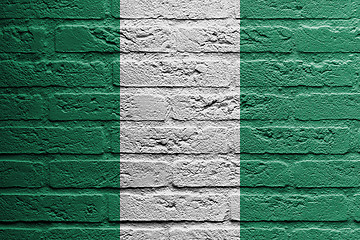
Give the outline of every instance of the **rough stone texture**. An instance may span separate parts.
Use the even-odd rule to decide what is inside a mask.
[[[220,222],[225,219],[227,207],[227,202],[224,196],[220,195],[144,195],[122,194],[120,198],[120,221],[197,221],[207,221]]]

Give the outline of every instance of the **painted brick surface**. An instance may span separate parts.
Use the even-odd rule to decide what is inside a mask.
[[[120,236],[120,170],[119,141],[120,103],[120,87],[113,83],[120,82],[120,68],[115,75],[111,64],[119,62],[120,20],[111,14],[112,8],[110,0],[11,0],[0,2],[0,240],[38,240],[42,239],[57,240],[118,240]],[[142,115],[144,100],[140,99],[127,113]],[[135,180],[140,177],[134,173],[134,181],[137,187],[147,180]],[[139,92],[140,96],[147,95]],[[143,107],[138,111],[137,106]]]
[[[359,15],[359,2],[352,0],[335,1],[331,0],[241,0],[238,18],[241,20],[240,41],[240,67],[238,84],[241,88],[240,97],[240,143],[232,137],[230,150],[238,145],[241,157],[240,166],[240,196],[235,193],[230,193],[230,218],[235,222],[239,221],[241,239],[281,239],[298,240],[343,239],[347,240],[359,238],[359,157],[359,90],[358,86],[359,72],[359,29],[353,26],[352,22],[357,22]]]

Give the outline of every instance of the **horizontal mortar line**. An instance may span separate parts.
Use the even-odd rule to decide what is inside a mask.
[[[327,220],[316,221],[302,220],[275,220],[277,221],[271,220],[261,220],[257,221],[253,220],[249,221],[244,220],[246,221],[240,219],[240,223],[242,224],[243,223],[342,223],[349,222],[349,220],[335,220],[331,221]],[[350,221],[355,223],[358,221]]]
[[[193,54],[198,54],[203,56],[203,54],[219,54],[223,55],[232,54],[237,54],[242,53],[238,51],[234,52],[236,51],[217,52],[211,52],[213,51],[206,52],[198,51],[200,52],[184,51],[177,51],[173,50],[175,51],[163,52],[156,52],[140,51],[136,51],[122,52],[121,50],[120,54],[126,55],[133,54],[168,54],[166,55],[173,54],[184,54],[188,53]]]
[[[202,224],[206,223],[221,224],[228,223],[237,222],[239,221],[231,221],[227,219],[225,220],[217,221],[201,220],[197,221],[181,220],[150,220],[146,221],[142,220],[143,221],[125,220],[120,220],[120,224],[161,224],[198,224],[202,223]]]
[[[342,186],[336,187],[328,186],[308,187],[299,187],[291,185],[287,185],[283,186],[240,186],[240,190],[255,190],[253,189],[262,190],[285,190],[283,189],[290,190],[288,189],[295,190],[320,190],[324,189],[329,190],[340,190],[344,189],[348,190],[353,189],[359,189],[360,191],[360,185],[358,186]],[[295,164],[295,162],[306,161],[319,161],[317,160],[297,160],[299,161],[294,161]],[[353,160],[345,159],[347,160],[341,160],[344,161],[355,161]],[[282,160],[277,159],[276,162],[281,162]],[[335,160],[332,159],[328,161],[338,161],[340,160]],[[253,160],[241,160],[244,161],[251,161]],[[322,161],[326,162],[326,159]],[[360,160],[354,160],[356,161],[360,161]],[[253,161],[258,161],[259,160],[255,160]],[[285,193],[288,194],[290,193]]]
[[[223,20],[242,20],[239,18],[234,17],[230,17],[214,18],[216,17],[208,18],[202,18],[196,19],[192,18],[187,19],[183,18],[174,18],[156,17],[138,18],[120,17],[120,21],[122,20],[131,21],[135,21],[135,22],[143,20],[154,20],[168,22],[168,21],[179,22],[201,22]]]
[[[10,221],[6,222],[4,221],[0,221],[0,228],[2,224],[3,225],[7,226],[23,224],[24,225],[29,225],[36,224],[38,227],[38,224],[42,224],[47,225],[50,229],[53,225],[54,224],[59,224],[68,226],[69,225],[79,226],[80,225],[81,227],[91,225],[96,225],[100,227],[109,226],[115,225],[117,222],[108,221],[92,222],[71,221],[66,222],[64,221],[49,221],[39,220],[35,220],[33,221]],[[52,224],[51,225],[51,226],[48,225]]]
[[[182,222],[169,222],[169,224],[164,225],[164,222],[131,222],[127,223],[123,222],[120,223],[120,228],[123,229],[131,228],[132,229],[162,228],[185,228],[190,230],[193,229],[219,229],[232,230],[234,229],[238,230],[240,226],[240,222],[228,221],[214,223],[204,222],[206,221],[202,222],[184,222],[188,225],[183,225],[184,223]]]
[[[282,17],[276,18],[257,18],[254,17],[250,18],[240,18],[238,19],[245,22],[247,21],[251,22],[252,21],[276,21],[280,20],[287,21],[324,21],[341,20],[358,20],[359,18],[352,17],[344,18],[284,18],[286,17],[280,18]]]

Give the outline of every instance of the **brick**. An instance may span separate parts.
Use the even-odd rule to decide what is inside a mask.
[[[121,226],[120,233],[120,239],[135,240],[141,239],[152,240],[169,240],[168,236],[169,234],[163,229],[156,229],[158,228],[150,229],[130,229],[122,227]]]
[[[0,128],[0,153],[24,153],[22,154],[31,153],[39,154],[44,153],[55,153],[88,154],[98,154],[103,153],[104,139],[103,133],[101,128],[71,128],[49,127],[39,127],[35,128],[17,127],[10,128],[8,127]]]
[[[47,38],[47,32],[45,28],[39,27],[4,27],[0,29],[0,52],[11,53],[33,53],[44,52],[48,48],[52,47],[52,43]]]
[[[260,240],[271,239],[284,240],[288,240],[288,237],[286,233],[285,229],[281,228],[240,228],[240,234],[242,239],[245,240],[249,240],[256,239]]]
[[[297,60],[278,61],[258,60],[254,60],[252,61],[240,61],[240,79],[241,77],[240,85],[244,87],[251,87],[288,86],[294,87],[299,86],[319,87],[328,86],[351,86],[355,85],[354,79],[356,78],[356,73],[357,71],[352,61],[330,60],[317,63]]]
[[[301,0],[297,1],[287,0],[277,0],[269,2],[270,1],[258,0],[253,1],[249,0],[241,1],[241,8],[240,10],[241,18],[248,19],[305,19],[309,18],[316,19],[325,19],[342,18],[346,19],[351,17],[353,13],[353,6],[351,0],[338,1],[318,0]]]
[[[0,239],[12,240],[27,239],[43,239],[43,233],[39,229],[27,228],[0,228]]]
[[[240,127],[240,132],[241,136],[240,143],[242,153],[311,153],[334,154],[340,154],[348,152],[351,148],[352,141],[351,138],[352,134],[350,133],[348,128],[338,127],[282,127],[261,127],[257,128],[245,127]]]
[[[213,161],[177,161],[174,166],[173,183],[176,187],[214,187],[218,186],[225,187],[235,187],[240,186],[240,181],[239,162],[233,161],[224,161],[217,160]]]
[[[112,63],[112,77],[113,81],[112,81],[114,86],[118,86],[119,88],[121,79],[121,78],[123,78],[124,77],[122,73],[120,79],[120,67],[123,66],[124,65],[124,61],[123,60],[121,66],[120,65],[120,61],[117,61]],[[123,84],[120,85],[123,86]]]
[[[91,240],[95,239],[100,240],[119,240],[120,234],[120,229],[116,228],[108,228],[104,227],[100,228],[86,228],[82,227],[80,228],[52,228],[48,231],[46,240],[47,239],[52,240],[67,240],[72,239]]]
[[[353,199],[354,209],[351,210],[353,210],[354,220],[358,222],[360,222],[360,194],[355,194]],[[360,231],[358,234],[360,235]]]
[[[281,186],[283,187],[289,184],[288,169],[288,165],[282,162],[276,161],[261,161],[257,160],[253,161],[249,161],[241,160],[240,163],[240,170],[239,179],[241,186],[246,187],[258,187],[262,186],[273,187],[277,187]]]
[[[120,167],[120,160],[114,161],[110,160],[102,161],[89,161],[54,161],[50,163],[50,186],[54,188],[119,188],[120,184],[120,175],[119,171]]]
[[[275,119],[284,120],[288,119],[293,114],[293,110],[291,105],[292,99],[290,98],[272,94],[261,94],[263,95],[255,94],[240,94],[240,118],[246,120],[266,120]]]
[[[146,18],[155,19],[161,18],[168,19],[218,19],[231,17],[233,14],[235,1],[221,0],[220,1],[214,0],[186,0],[181,2],[174,0],[164,1],[166,0],[155,0],[150,2],[145,0],[113,0],[113,16],[117,18],[142,19]]]
[[[0,216],[0,221],[5,222],[28,221],[77,222],[100,222],[103,220],[106,210],[106,206],[104,206],[104,197],[101,195],[87,195],[83,194],[79,195],[32,195],[28,194],[24,195],[12,195],[4,194],[0,196],[1,207]]]
[[[359,29],[350,28],[346,27],[340,27],[336,28],[328,26],[314,27],[304,26],[296,31],[296,49],[301,52],[330,52],[345,52],[343,53],[359,52],[360,39],[357,37],[360,33]]]
[[[44,165],[40,163],[36,162],[20,161],[0,161],[0,170],[1,174],[0,183],[0,188],[11,187],[25,187],[29,188],[36,187],[40,187],[44,186],[46,173],[45,172]]]
[[[228,131],[228,137],[229,141],[230,151],[236,153],[240,153],[240,128],[230,128]]]
[[[218,195],[138,195],[125,194],[121,195],[120,216],[120,221],[210,221],[219,222],[223,221],[226,215],[227,206],[227,202],[224,196]]]
[[[230,220],[235,221],[240,221],[240,195],[236,194],[234,194],[230,196]]]
[[[5,61],[0,61],[0,72],[2,73],[0,76],[0,87],[47,87],[51,86],[68,87],[103,87],[106,85],[105,64],[98,62],[63,61],[53,61],[31,62]]]
[[[100,19],[105,17],[104,6],[103,1],[81,0],[63,0],[59,1],[47,0],[11,0],[9,1],[0,3],[0,12],[4,13],[0,17],[1,18],[9,18],[13,19],[26,18],[42,18],[65,19]]]
[[[288,53],[292,51],[294,47],[294,34],[292,30],[285,27],[276,26],[272,27],[242,27],[240,30],[240,46],[241,52],[279,52]]]
[[[0,96],[0,110],[1,114],[0,116],[0,120],[35,120],[43,118],[44,102],[40,95],[27,95],[23,94],[19,95],[12,94],[12,95],[4,94]]]
[[[240,215],[236,215],[236,219],[239,220],[241,214],[241,221],[321,221],[325,222],[330,221],[346,221],[348,218],[348,200],[342,195],[319,195],[315,196],[305,195],[240,195]]]
[[[238,53],[240,49],[239,27],[233,26],[185,27],[173,27],[153,26],[148,25],[140,27],[121,27],[120,46],[120,51],[125,53],[128,52],[171,52],[175,51],[182,52],[191,52],[198,53],[202,52],[211,53]]]
[[[125,94],[121,94],[120,97],[121,106],[120,107],[120,120],[129,121],[140,121],[144,120],[165,121],[166,117],[169,107],[169,105],[165,97],[158,95],[138,95],[130,94],[132,95]]]
[[[214,240],[236,240],[240,239],[240,231],[239,229],[227,228],[214,228],[208,229],[204,228],[200,229],[194,228],[182,228],[175,228],[170,230],[170,240],[205,240],[209,239]]]
[[[360,119],[360,94],[344,93],[346,94],[303,94],[296,96],[294,100],[295,112],[295,118],[302,120],[311,120],[334,119]]]
[[[121,139],[120,131],[120,127],[115,127],[110,129],[110,138],[109,136],[110,142],[110,152],[113,153],[120,153],[120,137]],[[123,132],[123,127],[122,130]]]
[[[127,61],[125,60],[120,63],[114,63],[114,85],[125,87],[226,87],[231,83],[232,77],[237,71],[231,66],[236,64],[224,61],[212,61],[188,60],[146,61]]]
[[[50,103],[49,116],[50,120],[59,121],[82,120],[119,120],[120,110],[120,94],[102,93],[80,94],[64,94],[56,94],[50,99]]]
[[[356,187],[360,186],[360,180],[358,177],[358,173],[360,170],[360,161],[302,161],[295,163],[291,170],[292,170],[293,184],[297,187],[314,187],[318,188],[325,187]]]
[[[96,27],[89,27],[82,25],[62,25],[56,29],[55,46],[56,52],[80,53],[91,52],[96,52],[113,53],[119,52],[120,46],[120,28],[102,26]]]
[[[181,153],[185,154],[196,153],[227,153],[229,149],[227,141],[227,128],[219,128],[209,127],[202,129],[190,127],[185,128],[183,127],[121,127],[120,136],[120,153],[163,153],[174,154]]]
[[[332,229],[311,228],[309,228],[311,229],[297,229],[292,232],[291,235],[290,239],[293,240],[311,239],[316,240],[330,239],[335,240],[347,240],[356,239],[358,238],[354,238],[357,234],[353,231],[349,231],[349,229],[339,229],[341,230]]]
[[[126,161],[122,160],[120,163],[120,188],[129,188],[152,187],[163,187],[169,185],[171,173],[172,173],[172,167],[165,162],[161,162],[155,161],[157,162],[130,161]]]
[[[108,218],[110,222],[119,222],[120,220],[120,195],[118,194],[112,194],[108,196]],[[122,202],[121,205],[124,205]]]
[[[229,94],[227,95],[179,95],[172,97],[170,101],[172,109],[171,117],[176,120],[186,121],[189,120],[207,120],[211,121],[224,120],[240,120],[240,99],[239,95],[233,94],[234,95]]]

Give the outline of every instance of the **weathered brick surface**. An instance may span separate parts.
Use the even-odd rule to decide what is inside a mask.
[[[177,127],[175,128],[171,127],[137,128],[122,127],[120,133],[120,153],[167,153],[172,154],[183,153],[187,154],[206,153],[227,153],[229,150],[227,135],[227,128],[217,128],[215,127],[200,129],[192,127],[186,128]]]
[[[1,188],[16,187],[22,187],[26,188],[41,187],[45,185],[46,174],[44,165],[38,162],[22,161],[0,161],[0,173],[1,171],[0,186]]]
[[[46,48],[50,48],[52,45],[51,41],[47,38],[48,36],[47,30],[43,27],[18,27],[0,27],[0,51],[8,53],[32,53],[43,52]]]
[[[124,87],[214,87],[227,87],[231,82],[232,78],[237,71],[234,66],[237,63],[233,63],[224,61],[201,61],[197,60],[169,61],[125,61],[125,60],[120,63],[114,63],[114,84],[118,86],[120,85]],[[119,76],[119,70],[120,71],[121,79]]]
[[[224,196],[218,195],[144,195],[136,195],[122,194],[120,198],[120,221],[209,221],[220,222],[225,219],[227,207],[227,203]]]
[[[315,19],[325,19],[342,18],[346,19],[352,17],[354,10],[354,5],[351,0],[337,1],[312,0],[308,1],[302,0],[298,1],[284,0],[275,0],[270,2],[262,0],[242,0],[241,2],[240,17],[246,19]]]
[[[170,177],[173,171],[171,166],[165,162],[147,162],[139,161],[141,162],[129,161],[120,161],[120,188],[130,188],[153,187],[163,187],[168,186],[170,181]]]
[[[239,165],[238,161],[230,162],[232,161],[222,161],[218,160],[216,161],[180,161],[176,162],[173,171],[174,175],[173,179],[173,184],[178,187],[213,187],[217,186],[222,187],[222,186],[229,187],[240,186]]]
[[[38,62],[0,61],[0,70],[2,74],[0,76],[0,87],[47,87],[51,86],[70,87],[104,87],[106,83],[106,77],[105,64],[98,61],[91,62],[75,61],[44,61]]]
[[[199,0],[188,0],[179,2],[175,0],[166,1],[164,0],[147,1],[143,0],[137,0],[133,1],[129,0],[113,0],[113,15],[118,18],[142,19],[149,18],[181,19],[218,19],[232,17],[235,13],[236,1],[230,0],[205,0],[207,1]]]
[[[320,195],[316,196],[298,195],[240,195],[240,200],[237,198],[233,201],[232,208],[235,212],[231,214],[233,219],[240,220],[240,215],[242,221],[317,221],[321,222],[332,221],[345,221],[349,218],[348,213],[348,200],[342,195]],[[238,209],[240,204],[240,212]]]
[[[241,160],[240,163],[240,185],[244,187],[256,187],[265,186],[272,187],[285,186],[289,184],[289,180],[288,165],[282,162],[274,161],[258,161],[260,160],[251,161]]]
[[[294,31],[286,27],[278,26],[272,27],[242,27],[240,31],[240,48],[241,52],[273,52],[288,53],[292,51],[294,47],[294,41],[293,43],[294,35]]]
[[[201,52],[212,53],[216,52],[225,53],[238,53],[240,49],[239,46],[240,39],[238,26],[217,26],[205,27],[201,26],[197,27],[174,27],[152,26],[137,27],[121,27],[120,30],[122,34],[120,36],[120,51],[125,53],[128,52],[172,52],[172,51],[200,53]],[[90,38],[90,33],[86,32],[86,38]],[[95,44],[95,39],[91,41]]]
[[[64,0],[60,1],[46,0],[24,0],[12,0],[0,3],[0,12],[2,12],[0,18],[18,19],[27,18],[45,18],[58,19],[56,18],[65,19],[102,19],[105,15],[104,2],[100,1],[82,0]]]
[[[0,120],[31,120],[35,119],[39,120],[43,117],[44,103],[43,98],[39,95],[33,95],[35,96],[27,95],[0,95],[0,110],[1,114],[0,116]]]
[[[125,228],[121,228],[120,231],[120,239],[136,240],[138,239],[157,240],[168,240],[169,234],[163,229],[137,229]]]
[[[239,229],[234,228],[224,229],[215,229],[217,228],[209,229],[175,229],[177,228],[170,230],[170,240],[205,240],[211,238],[209,239],[218,240],[233,240],[240,239],[240,233]]]
[[[172,118],[178,120],[184,121],[189,120],[208,120],[212,121],[223,120],[238,120],[240,115],[240,110],[239,105],[240,99],[239,95],[233,95],[181,95],[175,96],[170,100],[173,112],[172,113]]]
[[[49,115],[50,120],[58,121],[83,120],[118,120],[120,115],[119,102],[122,99],[119,99],[119,94],[56,94],[51,101]]]
[[[33,128],[17,127],[11,128],[5,127],[7,128],[0,128],[0,135],[2,136],[0,140],[0,153],[36,153],[34,154],[49,153],[98,154],[104,152],[104,135],[101,128],[60,128],[56,127],[46,128],[45,127]]]
[[[241,238],[246,240],[255,239],[272,239],[287,240],[288,238],[285,229],[279,228],[241,228],[240,230],[240,234]]]
[[[107,188],[119,188],[120,184],[119,180],[120,178],[120,174],[119,169],[120,165],[119,161],[109,160],[104,161],[54,161],[50,163],[50,171],[49,176],[50,186],[54,188]]]
[[[348,128],[340,127],[333,127],[329,128],[325,127],[313,128],[281,127],[262,127],[258,128],[240,127],[240,133],[241,137],[240,142],[241,147],[240,150],[244,153],[307,153],[330,154],[342,154],[348,152],[351,148],[351,134]]]
[[[277,61],[272,60],[270,61],[259,59],[261,60],[243,61],[240,62],[241,71],[240,72],[241,79],[240,84],[244,87],[257,87],[266,86],[264,87],[278,86],[295,87],[300,86],[317,87],[330,86],[334,87],[341,86],[353,86],[356,75],[356,68],[354,62],[337,60],[329,60],[318,63],[297,60]]]
[[[0,221],[5,222],[28,221],[40,221],[71,222],[100,222],[104,219],[106,212],[106,206],[104,203],[105,198],[101,195],[82,194],[80,195],[48,195],[50,194],[42,195],[14,195],[4,194],[0,196],[1,207],[0,216]]]

